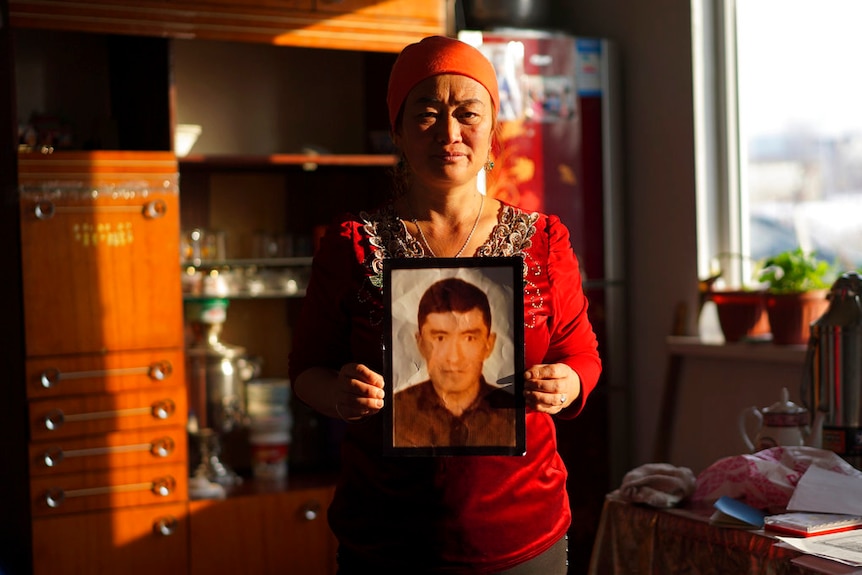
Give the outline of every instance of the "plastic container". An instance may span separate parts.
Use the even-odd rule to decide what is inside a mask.
[[[247,410],[250,417],[289,414],[290,387],[288,378],[257,378],[248,382],[246,386]]]
[[[287,466],[291,436],[291,425],[292,421],[288,413],[252,416],[250,420],[250,430],[249,441],[251,450],[252,472],[255,478],[260,480],[277,481],[285,479],[288,471]]]

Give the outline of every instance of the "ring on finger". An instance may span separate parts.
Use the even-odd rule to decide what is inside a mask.
[[[566,403],[567,399],[567,395],[565,394],[561,394],[560,397],[560,404],[562,405]]]

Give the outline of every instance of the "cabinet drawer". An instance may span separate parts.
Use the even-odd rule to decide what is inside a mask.
[[[34,575],[54,575],[61,573],[146,575],[180,573],[188,573],[188,522],[185,502],[120,510],[34,519],[32,529],[33,539]]]
[[[182,348],[168,349],[50,357],[29,358],[26,362],[27,394],[29,399],[100,393],[109,393],[139,389],[162,389],[185,384],[185,373],[184,352]]]
[[[135,430],[116,432],[76,439],[65,439],[60,441],[31,443],[29,447],[30,462],[29,467],[31,477],[96,471],[134,466],[158,465],[172,463],[183,463],[187,461],[188,449],[187,430],[182,426],[160,429]]]
[[[58,399],[39,400],[30,402],[29,410],[31,437],[33,442],[101,434],[113,431],[162,428],[184,426],[187,420],[187,394],[183,386],[163,389],[120,393],[109,395],[97,395]]]
[[[188,467],[184,464],[176,464],[117,469],[95,472],[32,478],[30,483],[31,489],[31,512],[34,517],[41,517],[72,513],[182,501],[187,500]]]
[[[39,184],[30,184],[21,193],[20,205],[26,353],[27,357],[183,346],[181,283],[177,263],[179,256],[179,208],[178,193],[115,187],[92,193],[92,188],[68,189],[52,194],[42,190]]]

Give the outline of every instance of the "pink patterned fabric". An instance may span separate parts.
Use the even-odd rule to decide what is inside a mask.
[[[814,465],[832,471],[852,476],[862,477],[862,473],[831,451],[802,446],[797,447],[779,446],[754,453],[728,457],[719,460],[698,475],[692,501],[710,504],[722,496],[728,496],[742,501],[759,509],[768,510],[779,510],[785,508],[798,482],[809,466]]]

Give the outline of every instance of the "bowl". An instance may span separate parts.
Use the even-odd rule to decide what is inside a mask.
[[[189,154],[192,148],[196,142],[202,131],[202,126],[194,124],[177,124],[175,129],[174,142],[174,148],[175,154],[179,157],[183,157]]]

